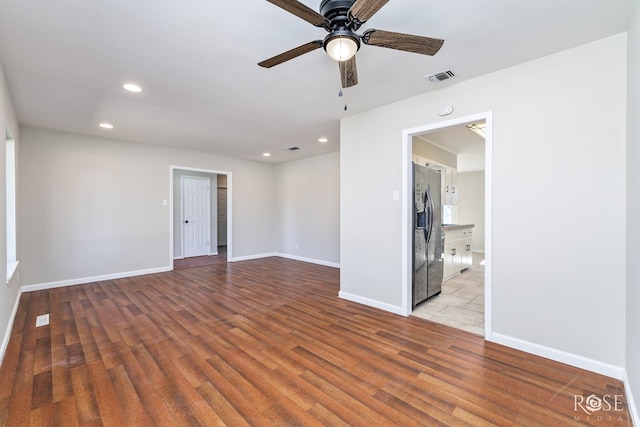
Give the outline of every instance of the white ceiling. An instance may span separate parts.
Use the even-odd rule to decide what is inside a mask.
[[[455,154],[465,154],[484,151],[484,139],[469,129],[464,125],[459,125],[419,135],[418,137],[446,150]]]
[[[338,97],[340,82],[337,65],[320,49],[270,69],[258,68],[257,63],[283,51],[323,37],[327,33],[264,0],[133,0],[4,0],[0,2],[0,57],[20,122],[25,125],[131,141],[180,147],[260,161],[280,162],[339,150],[339,119],[347,116],[625,31],[633,0],[391,0],[360,29],[374,28],[446,39],[442,50],[432,57],[364,45],[357,54],[359,84]],[[447,82],[434,84],[423,77],[452,67],[459,76]],[[137,95],[123,92],[121,85],[129,80],[142,85],[144,92]],[[115,128],[107,131],[97,127],[102,120],[113,123]],[[320,0],[302,0],[304,4],[317,11]],[[316,141],[322,135],[330,140],[323,145]],[[269,159],[261,157],[264,150],[273,153]],[[293,145],[302,148],[294,152],[286,150]]]
[[[484,155],[485,153],[485,140],[464,125],[460,125],[429,132],[416,137],[457,155],[457,166],[456,168],[458,172],[466,172],[481,171],[485,169]]]

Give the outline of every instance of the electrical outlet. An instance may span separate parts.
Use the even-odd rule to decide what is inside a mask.
[[[43,314],[45,315],[41,315],[37,316],[36,321],[36,327],[39,327],[49,325],[49,314]]]

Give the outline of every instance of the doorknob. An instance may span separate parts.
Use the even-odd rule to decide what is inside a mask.
[[[186,223],[189,223],[189,221],[187,220],[183,221]]]

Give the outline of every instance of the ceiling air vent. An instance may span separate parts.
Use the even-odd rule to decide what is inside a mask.
[[[436,83],[441,82],[447,80],[456,76],[456,75],[453,69],[449,69],[432,75],[426,76],[425,77],[425,78],[432,82]]]
[[[296,146],[292,146],[294,147],[289,147],[288,150],[293,151],[299,150],[300,148]]]

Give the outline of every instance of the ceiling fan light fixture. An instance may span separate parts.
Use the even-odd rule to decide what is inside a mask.
[[[324,49],[331,58],[338,62],[350,60],[359,49],[360,45],[359,38],[355,34],[350,31],[342,31],[338,30],[328,35],[324,42]]]
[[[484,139],[486,139],[486,123],[473,123],[475,124],[470,124],[466,125],[466,127]]]

